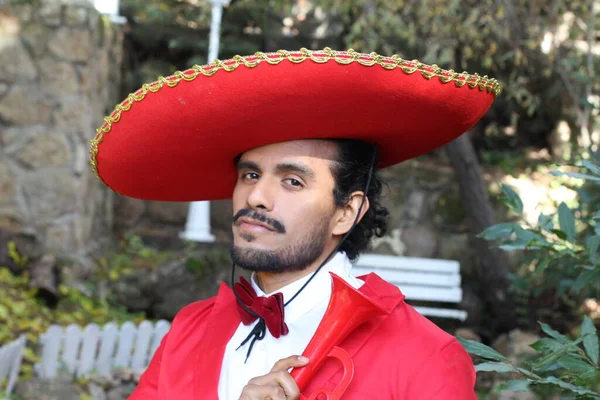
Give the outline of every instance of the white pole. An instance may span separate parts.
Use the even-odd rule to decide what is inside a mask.
[[[206,201],[199,201],[190,203],[185,230],[181,235],[183,239],[200,242],[214,242],[216,238],[211,234],[210,219],[210,202]],[[220,28],[222,15],[223,5],[228,4],[230,0],[209,0],[212,6],[211,31],[210,29],[208,63],[212,62],[218,57],[220,34]]]

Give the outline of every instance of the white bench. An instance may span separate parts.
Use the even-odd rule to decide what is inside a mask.
[[[24,335],[21,335],[18,339],[1,347],[0,348],[0,398],[3,398],[2,394],[7,395],[6,399],[10,398],[11,393],[17,381],[25,347],[26,339]],[[7,380],[6,386],[3,391],[1,382]]]
[[[353,276],[359,276],[374,272],[383,279],[399,287],[407,300],[431,302],[460,303],[462,299],[460,264],[456,261],[448,260],[393,256],[373,254],[362,254],[352,269]],[[417,306],[417,311],[426,316],[457,319],[463,321],[467,318],[467,312],[457,309],[426,307]]]

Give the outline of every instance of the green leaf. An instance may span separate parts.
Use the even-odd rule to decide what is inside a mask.
[[[520,215],[523,211],[523,204],[521,199],[517,192],[510,186],[502,183],[502,190],[506,198],[506,202],[510,209],[516,213]]]
[[[512,233],[514,233],[516,228],[521,226],[513,223],[500,223],[487,228],[481,233],[478,236],[484,239],[489,240],[494,240],[506,238],[510,237]]]
[[[600,281],[600,269],[593,267],[587,266],[585,269],[577,278],[573,284],[572,288],[575,292],[579,292],[592,283],[590,282]]]
[[[561,342],[558,341],[550,338],[543,338],[530,345],[530,347],[537,351],[541,353],[549,351],[553,351],[558,349],[562,346]]]
[[[583,160],[583,165],[589,170],[596,175],[600,175],[600,166],[599,166],[588,160]]]
[[[597,264],[599,260],[598,255],[598,249],[600,246],[600,236],[592,236],[587,239],[586,244],[587,249],[589,254],[589,258],[592,263]]]
[[[566,354],[576,349],[578,343],[582,341],[581,338],[576,341],[564,345],[560,348],[550,353],[548,353],[531,363],[531,367],[536,370],[544,368],[552,365],[559,362]]]
[[[564,232],[558,229],[551,229],[550,232],[556,234],[559,238],[563,240],[567,240],[567,234]]]
[[[541,215],[540,213],[538,220],[538,224],[539,228],[548,231],[552,230],[554,227],[553,220],[552,222],[552,217],[546,215],[542,213]]]
[[[599,358],[600,354],[600,348],[598,335],[594,324],[588,316],[585,316],[581,329],[582,336],[583,338],[583,342],[586,353],[594,363],[594,364],[598,365]]]
[[[556,362],[562,367],[566,369],[573,374],[577,374],[577,375],[581,374],[590,373],[590,371],[595,372],[595,367],[584,361],[574,357],[570,355],[566,355]]]
[[[559,224],[560,228],[566,235],[567,240],[574,241],[575,237],[575,221],[574,216],[571,210],[563,201],[558,208],[559,218]]]
[[[547,324],[540,322],[538,322],[544,332],[562,344],[568,344],[573,342],[570,340],[565,336],[561,334],[553,329]]]
[[[516,372],[515,368],[510,364],[502,362],[486,362],[478,364],[474,367],[477,372],[496,372],[501,373]]]
[[[578,394],[585,395],[590,395],[594,399],[600,399],[600,395],[589,390],[583,387],[570,384],[555,377],[551,376],[550,377],[546,377],[538,381],[538,383],[549,383],[559,387],[573,392]]]
[[[483,358],[492,360],[497,361],[507,361],[506,357],[499,353],[493,349],[481,343],[475,341],[469,340],[464,339],[456,336],[457,339],[463,346],[467,352],[473,355],[479,356]]]
[[[555,176],[565,175],[573,178],[582,179],[594,182],[595,183],[600,183],[600,177],[596,177],[591,175],[578,173],[569,172],[555,171],[551,171],[551,174]]]
[[[520,392],[521,391],[525,391],[529,390],[530,381],[526,380],[512,380],[507,382],[500,385],[499,384],[499,389],[503,391],[507,390],[510,391]]]

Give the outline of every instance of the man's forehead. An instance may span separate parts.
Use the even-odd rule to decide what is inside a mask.
[[[324,161],[331,161],[337,159],[337,147],[334,141],[328,140],[318,140],[303,140],[289,141],[271,144],[251,149],[241,154],[239,161],[267,162],[271,163],[275,163],[293,159],[306,159],[306,161],[314,160],[316,163],[320,159]]]

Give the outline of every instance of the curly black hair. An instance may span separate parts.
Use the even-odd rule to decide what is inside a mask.
[[[360,140],[344,139],[333,139],[332,141],[338,145],[337,159],[331,162],[331,171],[335,181],[333,193],[335,205],[339,207],[345,206],[349,200],[352,193],[356,191],[364,191],[367,183],[374,151],[376,151],[376,147]],[[389,211],[380,203],[384,182],[374,170],[367,193],[367,197],[369,201],[369,208],[342,245],[339,251],[344,251],[351,261],[355,261],[361,253],[369,247],[373,235],[380,237],[384,236],[387,230],[387,223],[389,216]],[[375,167],[378,163],[377,155],[375,155]]]

